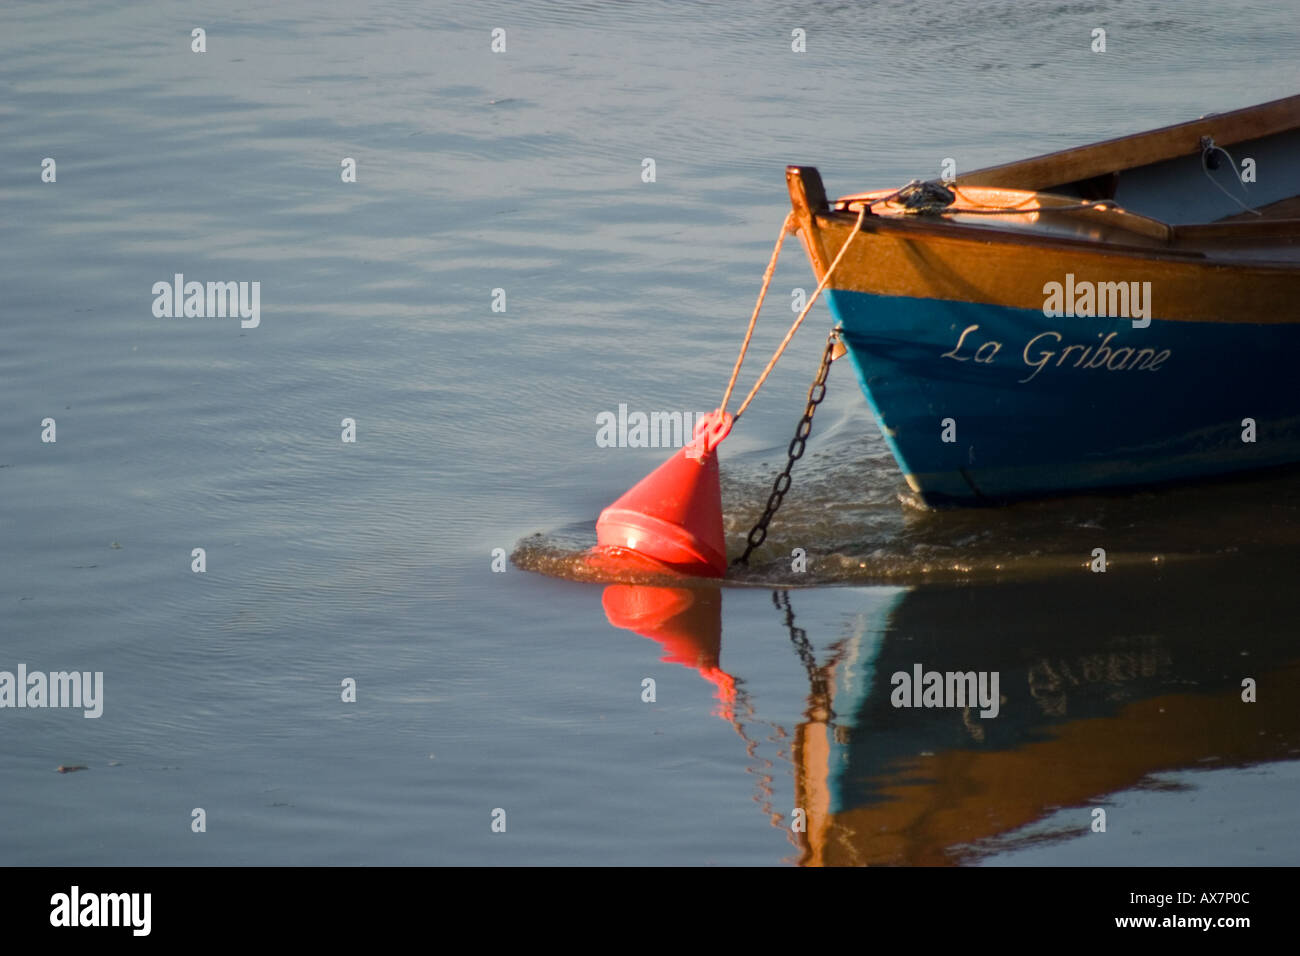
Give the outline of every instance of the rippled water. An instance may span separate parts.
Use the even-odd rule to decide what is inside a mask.
[[[1238,833],[1222,862],[1294,862],[1300,720],[1292,704],[1296,478],[1282,477],[1130,496],[1084,497],[973,513],[913,508],[851,375],[838,365],[792,491],[742,588],[621,592],[565,579],[601,508],[662,460],[662,450],[597,448],[595,416],[606,409],[693,410],[716,406],[785,206],[784,165],[816,163],[832,192],[845,193],[933,174],[946,156],[964,170],[1295,93],[1300,16],[1268,4],[1153,3],[840,4],[599,3],[202,6],[8,3],[0,12],[0,289],[0,466],[4,669],[104,671],[106,704],[98,721],[67,710],[0,710],[0,860],[15,863],[361,863],[1202,862],[1205,827]],[[820,306],[723,450],[724,503],[733,546],[759,512],[802,406],[829,315]],[[998,720],[889,708],[889,674],[913,664],[1003,670],[1006,704]],[[153,317],[151,286],[173,277],[261,282],[262,323]],[[754,350],[765,357],[785,331],[791,289],[813,283],[795,244],[781,262]],[[1108,835],[1088,835],[1089,806],[1112,809]],[[811,836],[788,832],[797,800],[811,808]],[[789,573],[792,547],[815,554],[807,575]],[[1094,546],[1108,548],[1108,574],[1085,571]],[[1240,703],[1241,678],[1260,680],[1259,704]],[[1105,55],[1087,49],[1097,25],[1109,31]],[[341,158],[357,160],[358,182],[340,182]],[[40,182],[42,158],[57,159],[57,183]],[[193,27],[207,29],[207,53],[190,52]],[[194,807],[207,810],[208,833],[190,832]],[[791,53],[792,29],[806,30],[808,53]],[[44,418],[57,419],[57,443],[40,442]],[[506,53],[489,51],[494,27],[506,29]],[[206,548],[207,572],[191,573],[194,547]],[[345,417],[357,421],[357,442],[339,441]],[[490,831],[495,808],[508,811],[507,833]],[[343,679],[356,679],[357,702],[340,701]],[[641,182],[643,158],[656,159],[656,183]],[[494,548],[517,560],[494,574]],[[1155,823],[1181,820],[1183,840]]]

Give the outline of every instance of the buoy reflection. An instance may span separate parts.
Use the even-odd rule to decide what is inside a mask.
[[[660,644],[665,653],[661,660],[691,668],[716,687],[717,715],[728,721],[733,721],[736,698],[736,679],[720,668],[722,621],[720,588],[665,587],[642,585],[609,585],[604,590],[601,602],[610,625],[635,632]]]

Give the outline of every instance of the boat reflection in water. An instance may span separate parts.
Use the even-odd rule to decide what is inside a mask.
[[[975,863],[998,851],[1086,836],[1095,806],[1107,806],[1111,795],[1137,786],[1168,787],[1153,776],[1182,770],[1235,767],[1300,757],[1300,661],[1290,623],[1300,617],[1300,598],[1284,572],[1208,560],[1146,574],[1088,574],[1051,580],[899,590],[892,601],[864,598],[875,618],[848,635],[806,636],[796,623],[788,592],[773,591],[774,615],[784,623],[808,682],[807,707],[792,734],[760,717],[742,682],[720,670],[721,596],[717,588],[607,587],[604,603],[610,621],[663,643],[670,660],[695,669],[718,688],[719,714],[734,725],[754,757],[759,723],[776,731],[767,739],[784,740],[794,784],[793,802],[773,793],[774,774],[760,770],[759,803],[775,825],[789,829],[791,806],[805,809],[806,830],[792,834],[801,865],[945,865]],[[917,665],[942,672],[998,672],[998,716],[980,718],[980,707],[895,707],[894,673],[912,674]],[[1254,679],[1258,702],[1243,702],[1243,680]],[[813,604],[819,592],[794,592]]]

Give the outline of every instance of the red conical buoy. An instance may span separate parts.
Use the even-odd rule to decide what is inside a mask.
[[[598,549],[628,550],[658,562],[679,573],[705,577],[724,577],[727,569],[726,552],[722,520],[720,480],[716,447],[731,429],[732,415],[715,413],[704,417],[696,426],[694,440],[604,510],[596,521]]]

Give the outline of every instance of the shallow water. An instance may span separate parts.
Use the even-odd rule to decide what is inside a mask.
[[[1300,483],[1294,476],[964,512],[914,508],[848,369],[839,367],[768,543],[730,588],[621,591],[566,579],[600,509],[662,460],[663,450],[597,447],[596,415],[617,409],[701,411],[717,404],[786,204],[784,165],[816,163],[834,194],[933,176],[946,156],[965,170],[1295,93],[1300,16],[1270,4],[1122,3],[880,4],[688,3],[226,5],[7,4],[0,12],[1,406],[3,669],[104,671],[104,716],[54,709],[0,709],[0,861],[11,863],[1204,863],[1206,830],[1236,834],[1213,862],[1298,863],[1293,570]],[[802,407],[830,316],[820,305],[723,450],[724,505],[733,549],[759,512]],[[1000,671],[1000,716],[890,708],[890,675],[915,664]],[[174,276],[261,283],[261,321],[154,318],[151,286]],[[783,256],[753,349],[764,359],[784,332],[793,288],[814,286],[796,243]],[[1108,29],[1107,53],[1089,52],[1092,27]],[[1107,574],[1086,570],[1097,546],[1108,549]],[[808,833],[789,832],[794,807],[809,811]],[[1259,681],[1259,703],[1239,701],[1245,677]],[[207,28],[207,53],[189,51],[194,26]],[[1089,831],[1095,806],[1109,811],[1106,834]],[[341,158],[357,160],[357,183],[340,182]],[[507,29],[507,52],[490,53],[492,28]],[[810,553],[807,573],[790,572],[793,548]],[[807,30],[808,53],[790,52],[793,28]],[[57,183],[39,180],[45,156],[57,159]],[[57,419],[57,442],[40,441],[44,418]]]

